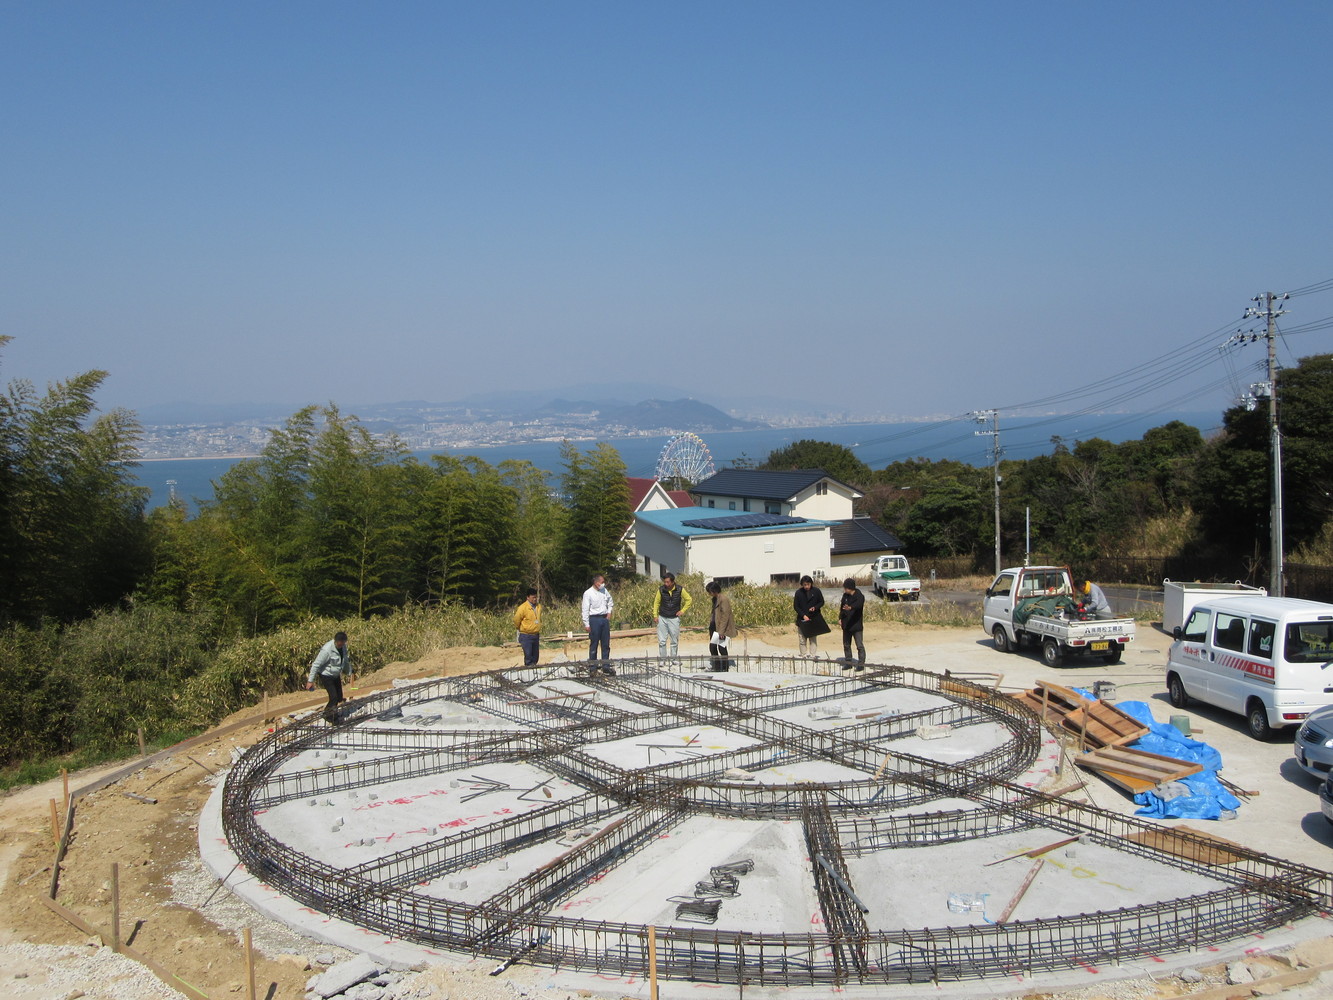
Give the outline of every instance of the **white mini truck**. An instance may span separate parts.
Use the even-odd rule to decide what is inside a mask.
[[[1060,667],[1068,657],[1093,656],[1111,665],[1121,659],[1125,646],[1136,637],[1136,625],[1132,618],[1099,619],[1080,616],[1068,567],[1036,566],[1005,568],[986,591],[983,610],[983,627],[992,637],[996,648],[1002,652],[1013,652],[1030,645],[1039,645],[1043,662],[1050,667]]]
[[[883,555],[878,558],[872,567],[871,584],[875,594],[886,600],[893,601],[918,601],[920,596],[921,582],[911,571],[907,558],[902,555]]]

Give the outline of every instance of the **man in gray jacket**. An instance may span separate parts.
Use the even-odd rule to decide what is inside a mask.
[[[332,725],[338,722],[338,706],[343,700],[343,679],[352,677],[346,632],[340,631],[322,647],[312,663],[306,688],[313,691],[317,679],[328,695],[328,701],[322,717]]]

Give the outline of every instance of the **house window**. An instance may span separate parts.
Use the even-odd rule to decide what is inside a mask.
[[[730,501],[728,505],[730,510],[736,510],[736,501]]]
[[[750,512],[750,502],[749,498],[744,498],[742,502],[742,510],[746,512]]]
[[[770,501],[765,502],[765,513],[772,515],[781,515],[782,511],[780,502]]]
[[[706,505],[710,508],[715,508],[715,502],[713,499],[709,499]]]
[[[827,482],[822,480],[815,485],[815,495],[827,495],[829,491]]]

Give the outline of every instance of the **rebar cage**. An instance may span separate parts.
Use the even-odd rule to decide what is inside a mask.
[[[1220,865],[1205,840],[1179,830],[1163,845],[1160,826],[1034,791],[1014,781],[1033,765],[1045,737],[1038,718],[1022,704],[971,680],[903,667],[874,665],[856,674],[791,656],[732,656],[733,673],[709,676],[710,658],[568,661],[420,682],[354,701],[349,722],[332,728],[313,715],[266,736],[239,759],[225,780],[221,821],[231,848],[250,874],[304,905],[367,929],[450,951],[614,974],[648,975],[648,926],[556,914],[556,905],[617,867],[691,816],[799,822],[822,918],[820,933],[665,926],[654,929],[656,974],[677,979],[790,986],[935,981],[1021,974],[1127,961],[1194,949],[1281,926],[1327,908],[1333,875],[1245,849],[1231,847]],[[878,852],[960,842],[1036,828],[1048,829],[1174,868],[1203,873],[1218,887],[1181,898],[1055,918],[916,929],[870,928],[846,861]],[[535,764],[579,789],[577,794],[477,826],[439,829],[431,840],[345,868],[323,861],[274,836],[259,819],[267,811],[291,801],[376,788],[404,778],[456,772],[480,761]],[[574,824],[598,831],[478,902],[418,893],[421,885],[558,838]],[[588,750],[608,741],[647,737],[683,726],[714,726],[746,739],[735,749],[627,769]],[[999,725],[1006,737],[958,765],[895,750],[892,744],[926,727],[982,724]],[[792,720],[792,710],[862,695],[903,691],[931,695],[930,708],[858,719],[830,730]],[[777,761],[837,764],[844,780],[759,784],[749,778]],[[397,717],[405,706],[450,706],[493,721],[459,726],[440,716]],[[294,760],[316,750],[332,750],[335,762],[294,771]],[[336,764],[347,751],[370,751],[374,759]],[[745,683],[747,676],[792,678],[776,685]],[[925,808],[939,800],[963,800],[964,808]],[[548,686],[574,678],[581,692]]]

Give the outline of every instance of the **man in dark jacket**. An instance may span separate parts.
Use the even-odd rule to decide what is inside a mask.
[[[800,585],[793,596],[793,602],[799,639],[799,656],[815,658],[818,654],[818,636],[829,632],[830,628],[825,621],[821,610],[824,604],[822,590],[815,586],[812,578],[807,575],[800,578]]]
[[[857,587],[854,579],[848,577],[844,582],[844,594],[840,605],[839,620],[843,635],[843,653],[842,664],[844,670],[852,669],[853,665],[858,672],[864,671],[865,667],[866,653],[863,638],[863,615],[865,599],[863,594]],[[853,640],[857,649],[857,658],[854,665],[851,650]]]

